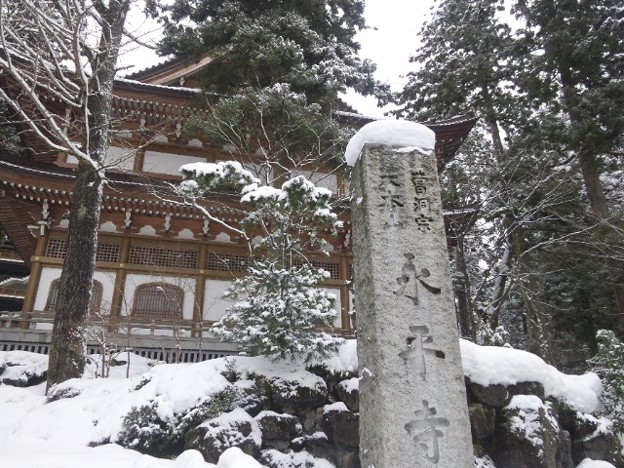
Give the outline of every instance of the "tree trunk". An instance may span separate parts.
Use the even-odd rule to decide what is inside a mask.
[[[490,303],[485,313],[489,318],[488,322],[491,330],[495,330],[499,325],[500,314],[507,292],[507,281],[513,265],[512,247],[513,243],[512,235],[508,235],[503,254],[496,272],[497,275],[495,280],[490,298]],[[508,223],[504,222],[506,227]]]
[[[84,84],[84,93],[88,110],[84,116],[84,147],[90,156],[90,161],[80,161],[76,173],[76,179],[69,224],[66,255],[60,279],[55,319],[49,356],[47,390],[53,385],[82,375],[84,369],[86,352],[85,326],[88,316],[98,239],[97,234],[101,207],[104,170],[101,166],[108,149],[111,120],[112,94],[119,50],[126,18],[130,5],[130,0],[111,0],[107,5],[98,1],[93,5],[101,19],[101,33],[99,47],[88,59],[94,75]]]
[[[523,253],[525,249],[524,242],[517,236],[515,240],[515,256],[517,259],[516,264],[518,272],[516,281],[519,286],[525,312],[527,318],[528,338],[528,351],[539,356],[547,363],[552,364],[553,360],[551,352],[551,335],[549,331],[550,316],[543,311],[543,305],[536,299],[539,295],[541,289],[536,276],[533,272],[533,266],[531,263],[530,255]]]
[[[618,232],[611,224],[609,204],[600,181],[599,162],[597,155],[585,146],[579,150],[579,165],[589,200],[590,208],[595,220],[599,225],[595,235],[597,244],[605,243],[607,248],[605,250],[609,251],[609,242],[621,242],[621,237]],[[613,283],[613,292],[615,300],[617,316],[615,321],[614,328],[620,338],[624,337],[624,275],[619,273],[624,269],[624,265],[622,261],[609,255],[605,260],[608,267],[615,272]],[[575,123],[581,120],[575,106],[579,99],[574,86],[570,70],[564,64],[560,64],[559,71],[562,82],[564,106],[571,122]]]
[[[505,235],[505,241],[503,254],[497,269],[497,274],[490,299],[490,304],[485,314],[489,317],[488,324],[491,330],[495,330],[499,324],[500,313],[506,297],[507,287],[515,258],[512,254],[516,246],[517,229],[514,225],[515,221],[508,209],[503,215],[502,223]],[[498,167],[504,178],[507,162],[506,153],[502,139],[496,112],[489,88],[485,84],[481,86],[485,113],[485,119],[488,125],[488,129],[492,140],[493,152]],[[507,187],[507,182],[502,186]]]
[[[66,255],[60,280],[55,312],[55,317],[52,340],[50,347],[47,383],[48,389],[53,385],[72,378],[81,377],[84,368],[86,352],[85,325],[88,316],[97,245],[97,231],[99,220],[101,201],[101,181],[92,166],[82,162],[78,166],[70,216]]]
[[[457,244],[454,250],[454,261],[456,273],[453,279],[453,283],[457,307],[457,317],[461,336],[470,339],[476,343],[477,331],[475,321],[474,308],[471,299],[470,284],[470,280],[467,269],[464,250],[464,239],[462,234],[457,237]]]

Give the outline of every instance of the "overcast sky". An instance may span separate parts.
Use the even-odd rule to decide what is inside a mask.
[[[377,29],[362,31],[357,37],[362,46],[360,54],[363,58],[370,58],[377,66],[376,76],[380,81],[389,83],[394,90],[400,90],[405,81],[401,77],[410,71],[413,67],[409,62],[409,56],[416,52],[418,45],[417,35],[435,0],[366,0],[366,9],[365,14],[368,25]],[[350,93],[346,100],[362,114],[379,117],[383,116],[383,111],[377,108],[374,98],[365,99]]]
[[[417,35],[435,0],[366,0],[365,14],[368,25],[373,28],[359,33],[357,37],[362,46],[360,54],[363,58],[370,58],[378,67],[376,76],[380,81],[389,83],[394,90],[399,90],[405,81],[400,78],[412,69],[408,59],[417,49],[418,44]],[[150,51],[145,49],[131,51],[122,58],[122,66],[133,66],[121,74],[146,68],[162,60]],[[383,117],[383,110],[377,108],[375,99],[365,99],[350,92],[344,99],[359,112],[365,115]],[[130,29],[138,36],[145,36],[149,31],[153,31],[155,26],[144,21],[142,14],[134,14],[130,19]]]

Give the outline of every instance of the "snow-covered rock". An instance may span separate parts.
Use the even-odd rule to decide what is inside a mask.
[[[602,390],[599,377],[593,373],[589,373],[582,375],[566,375],[546,363],[536,355],[524,351],[507,348],[488,346],[480,346],[465,340],[461,340],[461,350],[464,374],[472,382],[486,387],[495,384],[500,384],[506,386],[517,384],[521,382],[538,382],[543,385],[546,397],[551,397],[561,400],[574,409],[584,412],[593,412],[598,408],[600,395]]]
[[[0,352],[0,384],[4,384],[21,387],[26,387],[38,384],[46,380],[48,361],[47,356],[23,351],[10,351],[8,352]]]
[[[350,399],[358,397],[357,360],[355,341],[343,343],[335,355],[315,362],[309,371],[298,361],[273,361],[260,357],[233,357],[193,364],[152,365],[132,355],[130,378],[125,378],[126,368],[123,364],[112,370],[109,379],[94,378],[89,374],[54,387],[55,401],[45,398],[43,385],[23,388],[0,384],[0,450],[3,467],[78,468],[87,457],[92,467],[138,468],[186,468],[231,467],[242,468],[302,466],[309,462],[321,466],[352,467],[358,464],[358,421],[356,405]],[[608,421],[588,414],[600,394],[599,380],[595,375],[571,376],[560,373],[530,353],[504,348],[483,347],[462,341],[462,351],[475,441],[487,450],[478,458],[481,467],[491,468],[488,451],[500,443],[501,433],[494,423],[505,417],[515,431],[508,446],[527,453],[536,453],[549,447],[561,450],[566,432],[570,434],[573,459],[584,468],[595,468],[585,458],[608,460],[595,467],[620,466],[612,451],[614,439]],[[17,375],[30,369],[45,370],[47,357],[37,355],[0,353],[0,362],[20,362],[22,369]],[[200,439],[220,446],[207,464],[200,452]],[[155,458],[148,445],[166,440],[168,460]],[[254,454],[255,460],[237,448],[238,443],[248,452]],[[107,442],[122,443],[125,448]]]

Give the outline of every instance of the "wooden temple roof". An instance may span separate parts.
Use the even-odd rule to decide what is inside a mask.
[[[27,264],[35,251],[36,239],[27,227],[38,221],[32,214],[44,201],[55,206],[70,206],[74,177],[72,168],[59,166],[54,162],[57,154],[51,153],[25,131],[25,138],[31,151],[29,156],[12,161],[0,154],[0,223]],[[113,115],[135,131],[143,126],[147,129],[182,126],[193,115],[206,114],[205,98],[200,90],[188,86],[193,84],[190,79],[185,86],[180,86],[180,78],[194,76],[205,62],[200,60],[166,62],[134,74],[127,78],[119,78],[114,82]],[[167,213],[179,218],[202,220],[202,216],[197,210],[155,194],[155,188],[165,189],[167,180],[151,178],[146,174],[114,171],[109,171],[107,184],[104,189],[103,213],[115,213],[129,210],[149,216],[163,216]],[[424,123],[436,133],[436,154],[440,170],[450,161],[477,121],[475,115],[463,115],[450,120]],[[238,218],[240,214],[235,197],[219,194],[219,203],[210,203],[211,213],[228,218]],[[335,112],[336,119],[344,125],[359,128],[375,119],[348,112]],[[467,217],[466,213],[451,214],[456,217]],[[348,208],[345,206],[345,215],[348,222]],[[177,178],[173,177],[168,182],[174,182]]]

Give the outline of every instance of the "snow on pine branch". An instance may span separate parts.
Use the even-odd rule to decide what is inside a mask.
[[[183,165],[180,170],[185,179],[179,186],[182,193],[188,195],[199,195],[204,192],[218,189],[229,188],[236,191],[243,190],[249,186],[257,186],[259,179],[254,176],[251,172],[243,168],[239,162],[233,161],[221,161],[216,163],[208,163],[200,162]]]

